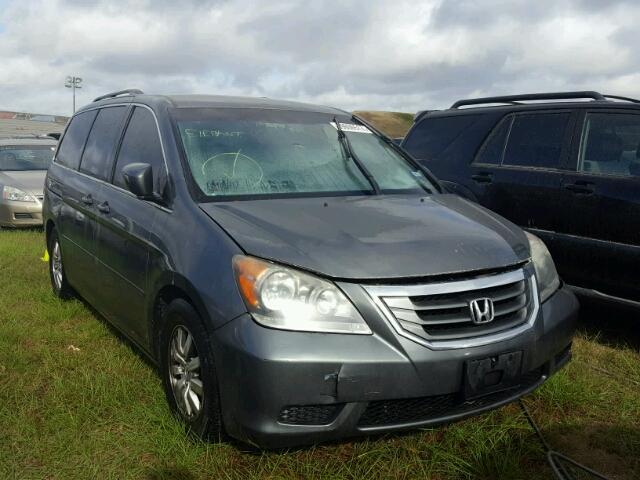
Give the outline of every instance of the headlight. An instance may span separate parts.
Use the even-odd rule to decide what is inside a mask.
[[[559,288],[560,282],[553,260],[544,242],[536,236],[529,233],[525,232],[529,241],[532,261],[534,266],[538,284],[538,288],[540,292],[541,302],[546,300]]]
[[[2,192],[2,196],[4,200],[23,202],[29,202],[34,203],[36,202],[35,198],[31,195],[17,188],[9,186],[4,186]]]
[[[247,307],[255,320],[262,325],[273,328],[288,330],[334,333],[371,334],[371,330],[345,295],[331,282],[296,270],[247,256],[237,255],[232,259],[238,287]]]

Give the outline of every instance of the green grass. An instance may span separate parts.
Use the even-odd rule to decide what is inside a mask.
[[[252,452],[237,444],[203,444],[187,437],[181,426],[169,413],[156,372],[79,301],[61,302],[51,295],[45,262],[40,261],[44,248],[42,232],[0,231],[0,239],[0,478],[41,479],[107,478],[178,479],[303,479],[310,478],[333,479],[384,478],[413,479],[539,479],[551,477],[541,447],[515,404],[489,414],[445,427],[284,452]],[[635,346],[608,346],[590,334],[582,334],[576,339],[574,361],[525,401],[553,446],[616,479],[640,479],[640,354]],[[613,379],[592,367],[611,371]]]
[[[360,116],[370,123],[379,130],[391,138],[404,137],[413,123],[414,114],[398,112],[370,111],[356,111],[354,113]]]

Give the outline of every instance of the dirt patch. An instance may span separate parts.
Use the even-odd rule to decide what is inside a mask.
[[[640,478],[640,456],[627,451],[630,447],[629,442],[635,442],[640,436],[640,432],[632,426],[622,426],[602,423],[592,424],[578,425],[572,428],[564,428],[549,434],[549,440],[554,450],[559,451],[579,462],[607,476],[612,479],[629,480]]]

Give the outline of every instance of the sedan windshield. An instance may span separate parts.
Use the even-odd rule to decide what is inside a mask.
[[[191,173],[197,185],[205,196],[217,198],[267,196],[346,195],[369,195],[375,192],[374,183],[381,193],[422,193],[435,191],[434,186],[417,167],[406,160],[382,139],[363,125],[347,116],[336,118],[349,141],[349,148],[340,140],[333,116],[321,113],[258,109],[184,109],[176,111],[177,123]]]
[[[55,146],[49,145],[17,145],[9,146],[5,145],[0,147],[0,171],[19,171],[46,170],[48,169],[54,154]]]

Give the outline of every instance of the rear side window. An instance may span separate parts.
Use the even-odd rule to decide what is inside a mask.
[[[579,163],[579,170],[586,173],[605,175],[630,176],[640,176],[640,114],[588,113],[586,118],[582,138]]]
[[[113,183],[122,188],[127,189],[122,172],[124,167],[132,163],[146,163],[152,166],[154,181],[154,188],[156,192],[160,193],[166,174],[161,145],[154,117],[150,111],[141,107],[136,107],[130,120],[118,155]]]
[[[509,132],[514,117],[510,115],[501,120],[491,133],[481,148],[475,160],[476,163],[500,165],[501,164],[505,148],[505,142]]]
[[[58,149],[55,162],[75,170],[79,167],[81,155],[90,130],[97,113],[96,109],[91,111],[83,112],[76,115],[72,118],[64,136]]]
[[[403,144],[403,148],[410,152],[415,158],[427,160],[435,158],[454,142],[459,136],[477,120],[478,115],[455,115],[457,116],[425,118],[414,128],[410,135]]]
[[[516,115],[511,126],[502,164],[505,165],[544,168],[559,168],[561,163],[561,154],[567,127],[569,123],[570,113],[554,113],[538,114]]]
[[[87,141],[82,158],[79,170],[100,179],[104,180],[108,178],[111,172],[112,162],[112,156],[120,131],[120,129],[127,107],[123,106],[117,107],[105,107],[100,110],[95,120]]]

